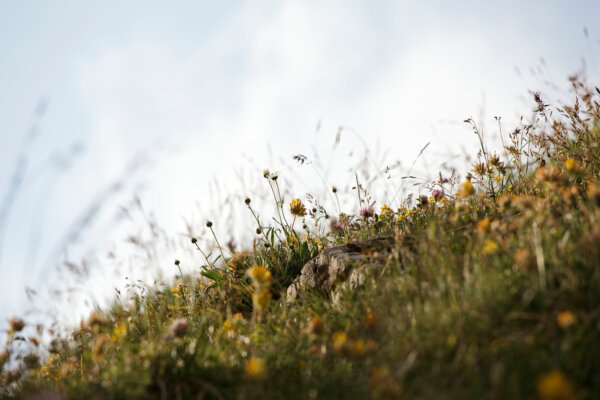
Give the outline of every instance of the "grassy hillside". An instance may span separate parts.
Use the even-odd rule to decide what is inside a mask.
[[[313,398],[317,399],[386,398],[451,399],[596,399],[600,397],[600,93],[572,80],[577,100],[573,105],[550,110],[536,94],[536,123],[520,126],[504,137],[505,152],[490,151],[476,125],[469,120],[481,141],[481,149],[466,180],[449,175],[431,183],[429,195],[414,199],[399,208],[377,203],[359,183],[355,189],[361,206],[353,214],[329,215],[314,201],[281,199],[277,176],[265,170],[265,189],[273,191],[277,223],[271,225],[255,216],[251,198],[242,203],[256,219],[257,237],[250,250],[230,257],[224,248],[215,260],[209,259],[194,237],[189,242],[198,249],[198,272],[168,284],[145,288],[128,309],[116,302],[111,310],[97,310],[69,337],[56,337],[49,349],[39,349],[34,340],[21,337],[22,321],[12,319],[9,343],[0,357],[5,367],[0,378],[6,398],[19,398],[41,393],[58,398],[115,399],[131,398],[150,399]],[[284,293],[304,264],[325,248],[354,241],[387,236],[394,237],[393,249],[371,272],[361,288],[346,291],[335,307],[328,293],[311,293],[288,305]],[[13,351],[15,343],[29,340],[29,355],[20,355]]]

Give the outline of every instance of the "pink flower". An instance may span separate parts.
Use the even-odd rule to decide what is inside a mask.
[[[360,213],[360,214],[363,218],[367,219],[374,216],[374,210],[373,206],[368,206],[361,208]]]
[[[432,196],[435,200],[436,201],[440,201],[443,197],[444,199],[444,193],[443,189],[434,189],[432,192]]]
[[[178,318],[173,321],[173,322],[170,327],[169,330],[172,335],[176,337],[179,337],[183,336],[186,332],[188,328],[188,323],[187,319],[183,318]]]

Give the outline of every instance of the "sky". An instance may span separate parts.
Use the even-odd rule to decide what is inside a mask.
[[[477,143],[471,131],[462,121],[472,115],[491,136],[496,131],[494,116],[500,116],[508,128],[532,108],[529,91],[540,90],[551,104],[568,97],[566,76],[581,70],[583,63],[590,82],[599,81],[600,31],[597,27],[600,5],[597,1],[371,1],[170,1],[0,1],[0,274],[0,321],[35,306],[27,297],[26,286],[46,300],[69,279],[55,268],[57,264],[119,251],[118,262],[88,262],[96,270],[78,283],[80,289],[95,292],[95,303],[112,295],[114,287],[123,286],[123,276],[149,281],[159,274],[172,275],[164,260],[179,256],[177,245],[170,243],[140,261],[123,242],[137,231],[141,236],[149,214],[160,221],[166,232],[185,237],[185,221],[209,218],[227,192],[258,195],[263,189],[250,178],[241,183],[239,176],[260,175],[261,169],[284,170],[294,154],[320,154],[327,173],[317,174],[319,163],[298,172],[298,180],[286,182],[290,196],[319,191],[315,186],[348,185],[356,172],[348,158],[351,151],[367,145],[376,159],[408,166],[425,144],[431,143],[417,167],[435,174],[446,160],[460,164],[455,155],[475,150]],[[221,234],[234,237],[233,217],[223,211]],[[138,195],[145,214],[124,212]],[[330,152],[340,125],[345,127],[337,154]]]

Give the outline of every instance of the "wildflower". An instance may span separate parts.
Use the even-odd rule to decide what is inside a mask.
[[[371,205],[361,208],[360,213],[360,214],[364,219],[366,219],[370,218],[374,216],[374,209],[372,205]]]
[[[574,400],[578,398],[575,387],[569,379],[561,372],[557,370],[553,370],[541,376],[537,381],[537,390],[541,399],[546,400]]]
[[[128,329],[127,328],[127,324],[125,323],[117,323],[114,328],[112,337],[110,338],[115,342],[121,337],[125,335],[126,335]]]
[[[331,342],[332,340],[332,346],[335,351],[340,353],[345,351],[347,346],[349,343],[349,339],[345,332],[341,331],[340,331],[333,333],[332,337]]]
[[[350,351],[353,357],[359,358],[363,356],[365,354],[366,350],[366,345],[364,341],[365,340],[360,339],[355,341],[354,341],[351,346]]]
[[[436,202],[440,202],[444,197],[444,193],[443,189],[434,189],[431,194],[433,198],[434,198]]]
[[[250,357],[247,362],[245,367],[245,371],[251,378],[256,379],[264,379],[266,372],[266,367],[265,362],[262,358],[254,357]]]
[[[423,195],[419,196],[419,205],[422,206],[426,206],[428,203],[428,197],[426,195]]]
[[[264,169],[266,170],[263,170],[263,177],[265,178],[269,178],[271,174],[269,170],[268,169]]]
[[[290,210],[291,214],[297,217],[302,217],[306,215],[306,209],[304,205],[302,203],[300,199],[295,199],[291,201],[290,206]]]
[[[25,326],[25,322],[21,319],[17,317],[14,317],[9,320],[9,325],[11,333],[12,332],[17,332],[21,331],[24,327]]]
[[[488,239],[484,243],[484,245],[482,249],[482,253],[488,255],[494,254],[498,252],[499,248],[497,244],[493,241]]]
[[[382,216],[391,215],[393,214],[393,212],[390,207],[385,204],[384,205],[380,207]]]
[[[485,218],[478,222],[477,227],[477,232],[483,235],[484,234],[489,233],[491,224],[489,218]]]
[[[472,169],[472,170],[476,175],[481,176],[485,175],[486,171],[486,166],[482,163],[481,162],[473,164]]]
[[[572,173],[576,172],[580,169],[579,168],[577,161],[572,158],[568,158],[564,163],[564,167],[567,172]]]
[[[183,318],[176,318],[172,323],[169,329],[170,334],[175,337],[179,337],[183,336],[186,332],[188,328],[188,323],[187,319]]]
[[[460,197],[468,197],[474,194],[475,190],[473,185],[470,180],[466,180],[461,186],[458,193]]]
[[[177,295],[183,295],[184,286],[183,282],[178,282],[176,286],[171,288],[171,292],[176,294]]]
[[[556,319],[558,324],[561,328],[566,329],[576,323],[576,318],[574,314],[570,311],[566,310],[568,311],[563,311],[559,313]]]
[[[271,284],[271,273],[265,266],[255,265],[247,270],[246,274],[251,278],[253,283],[257,288],[261,287],[265,287]]]
[[[235,271],[239,271],[244,269],[247,264],[246,264],[248,259],[250,255],[249,252],[245,251],[241,251],[233,254],[233,256],[229,262],[229,266],[231,270]]]

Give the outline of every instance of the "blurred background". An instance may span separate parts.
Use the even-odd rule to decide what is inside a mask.
[[[567,76],[579,72],[596,85],[599,77],[600,1],[427,1],[169,1],[18,1],[2,0],[0,4],[0,327],[15,313],[34,319],[50,316],[76,324],[81,313],[112,298],[115,292],[176,274],[171,261],[177,256],[186,271],[194,271],[200,262],[189,247],[189,236],[205,236],[204,221],[210,217],[221,240],[242,248],[251,245],[253,225],[242,200],[248,194],[266,219],[271,206],[261,170],[280,171],[287,199],[313,194],[333,213],[335,209],[329,190],[332,184],[348,190],[357,176],[384,199],[426,189],[419,185],[440,171],[463,170],[469,165],[464,155],[477,148],[478,142],[464,119],[472,116],[490,137],[498,137],[498,115],[507,132],[534,107],[530,91],[540,91],[550,105],[569,97]],[[352,197],[341,195],[345,211],[352,214]],[[296,153],[309,157],[303,166],[291,159]],[[406,174],[416,177],[404,188]]]

